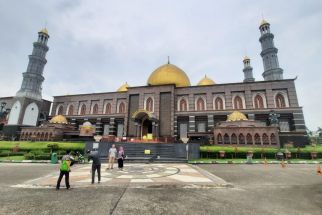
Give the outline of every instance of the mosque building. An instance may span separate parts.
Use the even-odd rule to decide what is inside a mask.
[[[130,86],[127,82],[114,92],[93,93],[85,94],[54,96],[50,117],[57,120],[56,116],[74,126],[82,137],[82,126],[92,125],[94,129],[86,134],[125,139],[149,139],[161,142],[172,142],[195,135],[212,134],[211,143],[218,144],[240,144],[277,145],[284,142],[306,143],[306,128],[302,108],[298,102],[295,85],[295,79],[283,79],[283,69],[280,68],[277,54],[278,50],[274,45],[274,36],[271,32],[269,23],[263,19],[259,27],[260,33],[261,55],[264,67],[263,80],[255,81],[250,57],[245,56],[243,60],[244,67],[242,71],[245,79],[235,83],[218,84],[208,75],[203,76],[196,86],[191,85],[188,75],[179,67],[169,62],[156,68],[150,75],[145,86]],[[38,71],[32,72],[33,77],[29,77],[28,72],[24,74],[23,86],[35,86],[31,90],[38,93],[28,94],[24,88],[17,93],[15,100],[24,103],[18,99],[24,97],[31,97],[39,110],[41,109],[39,93],[41,89],[40,85],[43,80],[42,73],[45,62],[44,54],[48,49],[44,48],[50,35],[46,31],[43,45],[39,45],[39,50],[33,51],[39,54],[38,60],[41,64]],[[24,125],[21,113],[27,112],[26,105],[22,104],[18,112],[14,106],[9,115],[8,125],[14,125],[18,123]],[[31,132],[22,130],[21,133],[22,139],[28,139]],[[272,124],[272,116],[275,116],[275,120]],[[35,125],[34,121],[30,124]]]

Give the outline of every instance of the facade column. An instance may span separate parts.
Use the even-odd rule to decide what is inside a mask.
[[[178,136],[178,129],[177,116],[174,116],[174,135],[176,139]]]
[[[195,132],[195,116],[189,116],[189,132]]]
[[[95,128],[96,126],[96,135],[102,135],[103,131],[102,133],[102,127],[101,118],[97,118]]]
[[[213,131],[214,127],[214,115],[209,115],[207,116],[208,120],[208,129],[207,127],[208,132],[209,132]]]
[[[110,118],[109,131],[109,135],[114,135],[115,136],[116,135],[115,130],[115,118]]]

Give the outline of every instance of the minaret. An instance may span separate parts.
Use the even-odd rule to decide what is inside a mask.
[[[283,71],[279,66],[278,58],[277,56],[278,50],[274,45],[274,36],[270,31],[270,24],[265,20],[263,20],[260,25],[259,29],[260,29],[261,36],[259,39],[262,49],[261,55],[263,60],[264,70],[263,76],[265,81],[274,80],[279,80],[283,79]]]
[[[253,76],[253,69],[250,64],[250,58],[247,56],[245,56],[243,60],[244,66],[243,73],[244,71],[244,82],[254,82],[255,80]]]
[[[42,84],[44,80],[43,73],[44,67],[47,62],[46,57],[45,59],[46,54],[49,49],[47,44],[49,37],[48,30],[45,28],[38,32],[38,40],[33,43],[33,50],[31,55],[29,55],[29,61],[27,71],[23,73],[23,79],[22,84],[20,90],[16,94],[13,100],[13,105],[9,115],[8,125],[23,126],[35,126],[37,125],[40,112],[42,109],[43,102],[42,97]]]
[[[47,41],[48,43],[49,36],[48,32],[46,28],[43,28],[38,34],[38,41],[33,43],[33,51],[31,55],[29,55],[29,63],[26,71],[23,75],[23,79],[21,87],[19,91],[17,92],[16,97],[25,97],[38,100],[42,100],[41,90],[42,92],[42,84],[44,80],[43,73],[44,67],[47,62],[45,57],[48,50]]]

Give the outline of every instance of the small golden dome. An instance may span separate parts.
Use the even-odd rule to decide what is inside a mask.
[[[212,79],[208,78],[205,74],[205,77],[199,81],[197,85],[200,86],[214,85],[215,83]]]
[[[172,64],[168,63],[168,64],[163,65],[158,68],[153,72],[151,74],[147,82],[148,85],[156,85],[175,84],[177,88],[178,87],[186,87],[191,85],[188,77],[185,72],[176,66]]]
[[[248,60],[250,60],[250,58],[246,55],[245,54],[243,61]]]
[[[128,91],[128,87],[130,87],[127,82],[126,83],[122,85],[122,86],[118,88],[117,92],[127,92]]]
[[[246,116],[244,116],[246,115],[238,111],[235,111],[233,112],[227,116],[227,121],[239,121],[248,120]]]
[[[49,35],[48,30],[45,28],[42,29],[38,32],[43,33],[45,33],[43,34]]]
[[[263,19],[260,24],[260,26],[267,24],[270,24],[264,19]]]
[[[50,121],[50,123],[61,124],[68,124],[68,122],[65,116],[61,115],[57,115],[53,117]]]

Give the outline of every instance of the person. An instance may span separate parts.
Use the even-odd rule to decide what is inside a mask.
[[[122,146],[120,146],[118,152],[118,158],[117,156],[118,162],[118,168],[121,170],[123,170],[123,166],[124,156],[125,158],[124,150]]]
[[[93,151],[88,150],[87,152],[88,156],[88,163],[91,159],[93,161],[92,164],[92,171],[91,169],[92,175],[92,182],[90,183],[94,184],[95,180],[95,171],[97,171],[98,177],[98,183],[100,183],[101,179],[101,164],[100,157],[98,151],[93,150]]]
[[[109,162],[108,169],[113,169],[113,167],[114,161],[116,157],[117,151],[115,147],[115,144],[113,144],[111,148],[110,147],[108,155],[109,159]]]
[[[67,150],[65,155],[62,157],[62,161],[60,167],[60,173],[59,177],[57,181],[56,190],[59,190],[60,188],[60,184],[63,177],[64,175],[65,177],[65,181],[66,189],[70,189],[69,178],[69,172],[71,171],[70,167],[74,164],[74,159],[72,155],[70,150]]]

